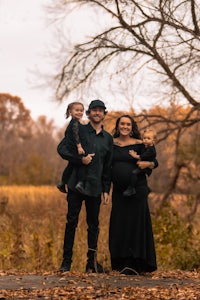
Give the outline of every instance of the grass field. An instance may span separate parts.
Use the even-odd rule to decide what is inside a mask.
[[[14,269],[27,271],[44,270],[56,270],[60,265],[62,258],[63,239],[66,219],[67,205],[65,198],[65,194],[60,193],[56,187],[48,186],[41,186],[37,187],[31,186],[0,186],[0,193],[0,269],[6,270]],[[74,252],[72,270],[82,271],[85,269],[87,246],[87,233],[85,219],[85,208],[83,203],[76,235],[74,247]],[[98,255],[98,259],[105,267],[109,268],[110,264],[108,246],[108,232],[110,209],[110,205],[106,206],[102,205],[100,215],[100,229]]]
[[[58,191],[56,187],[52,186],[0,186],[0,270],[17,270],[29,272],[36,271],[56,271],[59,267],[62,260],[63,246],[63,240],[65,227],[67,208],[66,196]],[[194,222],[195,226],[184,221],[181,221],[172,208],[170,207],[161,210],[157,216],[152,214],[153,227],[156,246],[158,269],[184,269],[192,270],[200,267],[200,237],[199,222]],[[85,208],[83,203],[75,238],[72,271],[85,271],[87,247],[87,229],[85,219]],[[108,246],[109,219],[111,207],[111,202],[108,206],[101,205],[100,218],[100,231],[97,257],[99,262],[106,268],[110,269],[110,260]],[[153,193],[150,197],[150,204],[156,202]],[[199,212],[196,216],[196,220],[199,219]],[[181,211],[178,205],[176,210]],[[183,199],[180,206],[183,207]]]

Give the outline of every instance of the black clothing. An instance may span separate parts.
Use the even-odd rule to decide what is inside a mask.
[[[143,145],[143,149],[141,150],[140,159],[140,160],[145,161],[153,161],[155,159],[156,155],[156,150],[154,145],[146,147],[144,146],[146,145],[142,144]]]
[[[82,204],[85,199],[86,213],[86,217],[88,228],[88,261],[86,269],[90,269],[94,264],[95,255],[97,247],[97,243],[99,231],[99,213],[101,201],[101,192],[109,192],[111,183],[111,167],[113,144],[112,136],[102,128],[101,132],[97,134],[93,127],[89,124],[83,126],[86,139],[86,145],[89,153],[94,153],[95,155],[89,165],[87,165],[87,174],[85,185],[85,194],[80,193],[76,190],[77,180],[77,173],[82,163],[81,157],[74,152],[70,152],[66,148],[66,157],[72,170],[68,180],[67,179],[68,191],[67,199],[68,205],[68,209],[63,250],[63,260],[71,263],[74,240],[76,228],[78,223],[78,219]],[[96,269],[100,270],[100,267]]]
[[[68,178],[69,178],[70,175],[72,170],[71,169],[69,166],[70,165],[67,165],[64,170],[62,174],[61,181],[65,186],[65,182],[66,183]]]
[[[72,152],[78,153],[77,150],[77,144],[81,144],[84,150],[86,151],[88,149],[84,149],[88,146],[86,146],[86,141],[84,135],[83,126],[85,125],[81,124],[78,120],[72,118],[69,124],[66,129],[65,134],[66,139],[67,137],[67,146],[69,147],[69,151]]]
[[[87,177],[85,183],[85,194],[96,197],[100,195],[103,192],[109,192],[110,188],[110,171],[112,155],[113,141],[111,135],[102,128],[101,132],[97,134],[94,128],[88,123],[87,125],[83,125],[84,132],[83,133],[85,137],[86,141],[86,146],[89,153],[93,153],[95,154],[92,159],[92,161],[87,167]],[[74,153],[71,152],[66,149],[66,158],[69,162],[69,166],[72,167],[72,172],[69,178],[66,182],[69,189],[76,191],[75,187],[77,183],[77,176],[79,168],[82,164],[82,158]]]
[[[136,194],[129,197],[123,196],[123,193],[127,188],[133,169],[137,168],[136,163],[138,161],[129,155],[129,150],[133,150],[140,154],[143,148],[143,144],[134,144],[127,146],[121,147],[114,145],[112,172],[113,191],[112,198],[112,208],[110,220],[109,239],[109,245],[112,269],[120,271],[126,267],[136,270],[138,272],[150,272],[156,270],[156,258],[151,221],[148,204],[148,189],[146,177],[144,173],[139,174],[136,186]],[[155,167],[159,164],[154,159]]]
[[[145,145],[143,144],[142,143],[143,147],[141,151],[140,158],[141,161],[149,161],[151,162],[155,160],[156,156],[156,150],[154,145],[147,147],[143,146]],[[151,175],[152,171],[153,170],[148,168],[142,169],[141,169],[137,167],[137,168],[132,171],[132,173],[130,183],[130,187],[129,185],[128,190],[131,186],[131,188],[135,188],[136,182],[137,182],[138,174],[142,173],[146,173],[149,177]]]
[[[65,140],[66,146],[69,152],[76,153],[74,154],[78,155],[77,144],[81,144],[83,148],[85,151],[85,155],[87,155],[87,150],[86,141],[84,136],[83,125],[77,120],[72,118],[70,122],[65,131]],[[72,169],[70,165],[68,164],[66,168],[64,169],[61,180],[63,184],[65,184],[70,176]],[[82,165],[79,169],[78,173],[79,179],[79,181],[83,181],[85,180],[86,172],[86,166]]]
[[[79,214],[82,206],[82,203],[85,199],[85,204],[87,217],[88,233],[88,249],[97,249],[97,243],[99,232],[99,219],[98,221],[101,200],[101,196],[95,197],[90,197],[68,189],[68,193],[67,198],[68,206],[67,221],[65,231],[63,251],[63,257],[67,262],[71,263],[72,257],[72,251],[74,242],[76,227],[77,227]],[[92,253],[87,255],[93,255],[93,251]]]
[[[141,151],[140,158],[141,161],[150,161],[150,162],[155,160],[156,156],[156,150],[154,145],[146,147],[145,147],[144,143],[143,145],[142,143],[143,147]],[[141,171],[144,171],[149,177],[152,172],[152,170],[148,168],[145,169]]]

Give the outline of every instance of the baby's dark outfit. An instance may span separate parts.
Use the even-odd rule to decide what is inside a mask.
[[[135,187],[138,175],[142,173],[146,173],[149,177],[151,175],[152,171],[150,168],[140,169],[141,168],[137,168],[132,171],[132,172],[130,184],[123,194],[125,196],[130,196],[134,194],[135,194]],[[156,150],[154,145],[146,147],[143,144],[144,148],[140,155],[140,160],[143,161],[154,161],[154,160],[156,157]]]

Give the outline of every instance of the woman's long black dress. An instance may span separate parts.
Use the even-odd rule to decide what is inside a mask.
[[[151,272],[157,269],[156,261],[156,257],[152,227],[151,219],[148,204],[148,193],[149,191],[145,174],[139,174],[136,186],[136,194],[127,197],[123,196],[123,192],[128,186],[130,179],[132,170],[136,168],[136,159],[132,158],[129,153],[129,150],[134,149],[139,155],[142,148],[142,144],[136,144],[122,147],[114,145],[114,151],[112,171],[113,190],[112,199],[112,208],[110,220],[109,241],[109,246],[111,258],[111,264],[113,270],[121,271],[127,267],[135,270],[140,273],[143,272]]]

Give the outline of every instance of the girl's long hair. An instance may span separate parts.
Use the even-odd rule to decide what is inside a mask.
[[[116,120],[116,122],[115,127],[113,131],[113,137],[115,138],[119,137],[120,134],[119,133],[118,126],[119,128],[119,123],[121,119],[121,118],[126,117],[124,118],[129,118],[131,122],[132,126],[132,130],[130,136],[131,137],[138,139],[141,139],[141,137],[137,124],[131,116],[127,114],[126,116],[126,114],[121,116]]]

